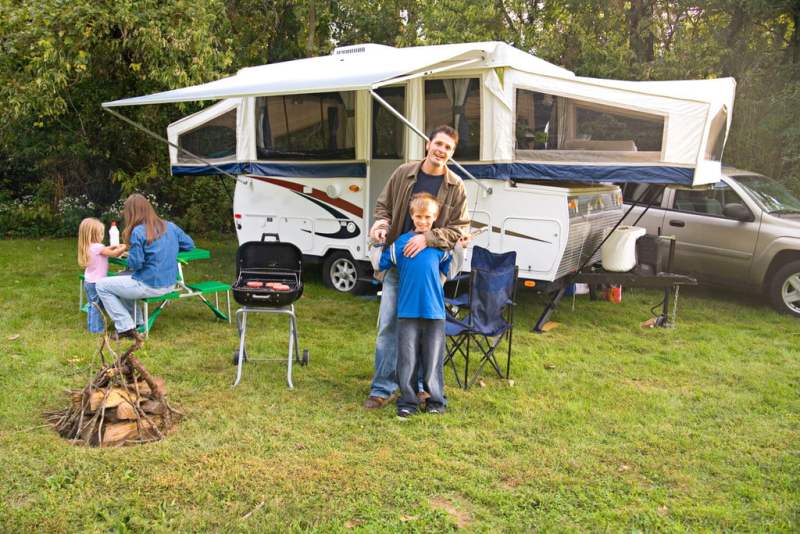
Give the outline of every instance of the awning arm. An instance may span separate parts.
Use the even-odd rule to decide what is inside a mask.
[[[370,92],[371,96],[380,104],[415,133],[421,137],[427,142],[431,141],[426,135],[382,98],[371,87]],[[486,186],[465,169],[457,162],[452,159],[450,161],[453,165],[464,173],[467,177],[471,179],[483,190],[486,195],[492,195],[492,188]]]
[[[247,184],[247,181],[224,170],[210,161],[196,155],[182,147],[181,147],[165,138],[150,130],[143,125],[128,118],[108,107],[103,106],[104,110],[139,130],[156,139],[165,143],[171,147],[176,148],[179,152],[190,156],[213,168],[222,174],[227,176],[243,184]]]
[[[481,57],[472,59],[441,67],[423,71],[412,74],[375,83],[370,86],[373,90],[387,85],[391,85],[421,77],[425,77],[434,74],[450,70],[478,62],[483,61],[484,57]]]

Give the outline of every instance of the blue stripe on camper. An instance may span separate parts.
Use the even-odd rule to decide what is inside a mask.
[[[366,164],[359,162],[337,163],[305,163],[299,162],[283,163],[245,162],[243,163],[227,163],[216,166],[231,174],[250,174],[258,176],[283,177],[291,178],[296,177],[331,178],[341,177],[354,178],[366,178]],[[192,166],[186,166],[172,165],[172,175],[209,175],[222,174],[213,167],[204,165]]]
[[[567,165],[535,163],[496,163],[492,164],[466,164],[462,166],[477,178],[487,179],[542,180],[585,182],[625,182],[691,185],[693,181],[694,169],[681,167],[653,166],[631,166]],[[463,172],[451,165],[452,170],[464,178]]]
[[[570,165],[519,162],[513,163],[467,164],[462,166],[476,177],[480,179],[566,181],[596,183],[600,182],[670,184],[691,185],[693,181],[694,169],[682,167],[656,166]],[[221,164],[217,166],[231,174],[251,174],[256,176],[328,178],[341,177],[366,178],[366,164],[358,162],[342,163],[306,163],[246,162]],[[197,166],[172,166],[173,175],[208,175],[221,174],[211,166],[199,165]],[[457,167],[450,166],[454,172],[465,177]]]
[[[213,167],[205,165],[189,166],[173,165],[171,168],[172,174],[176,176],[185,175],[191,176],[204,175],[212,175],[223,174]],[[246,174],[249,168],[249,163],[224,163],[215,166],[229,173],[235,175]]]

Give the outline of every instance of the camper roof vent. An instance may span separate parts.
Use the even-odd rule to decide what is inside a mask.
[[[393,47],[377,44],[368,43],[366,44],[344,46],[336,48],[331,54],[335,56],[358,54],[366,53],[372,51],[385,50],[392,49]]]
[[[366,51],[366,47],[363,45],[352,45],[334,49],[333,55],[344,55],[349,54],[362,53]]]

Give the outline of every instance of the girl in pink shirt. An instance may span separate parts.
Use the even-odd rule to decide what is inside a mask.
[[[106,246],[102,243],[105,232],[104,224],[96,218],[86,218],[80,223],[78,239],[78,262],[80,266],[85,268],[84,275],[84,287],[86,292],[88,304],[87,322],[88,330],[93,333],[101,333],[105,330],[99,306],[101,305],[95,289],[95,283],[102,278],[106,277],[108,272],[108,256],[118,257],[126,250],[127,246],[123,244],[115,246]]]

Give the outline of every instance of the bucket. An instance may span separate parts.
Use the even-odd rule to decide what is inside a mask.
[[[619,272],[627,272],[634,268],[636,264],[636,240],[646,234],[646,229],[641,227],[629,226],[620,226],[614,231],[601,248],[601,260],[603,267],[606,271]]]

